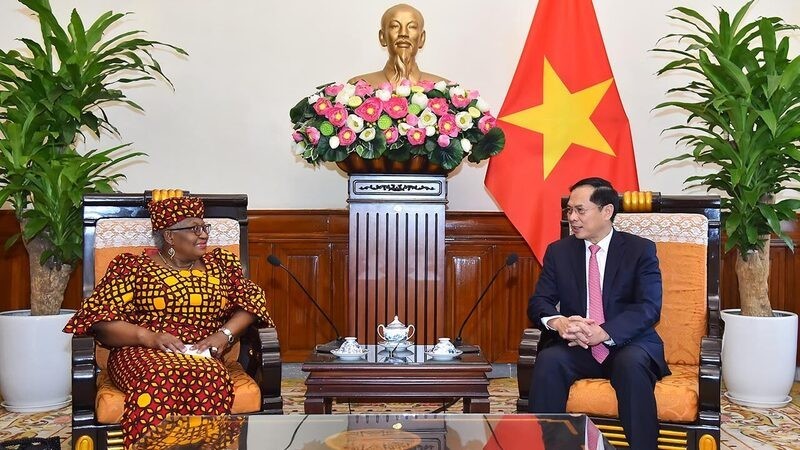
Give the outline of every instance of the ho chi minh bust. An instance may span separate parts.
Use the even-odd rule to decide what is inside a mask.
[[[380,44],[388,50],[389,56],[384,68],[380,71],[364,74],[352,78],[348,81],[353,84],[359,80],[363,80],[375,87],[387,82],[391,83],[395,88],[404,78],[415,84],[421,80],[437,82],[446,79],[440,76],[423,72],[419,68],[415,59],[418,51],[425,44],[426,34],[424,28],[424,19],[421,13],[415,8],[406,4],[398,4],[387,9],[381,19],[381,27],[378,34]]]

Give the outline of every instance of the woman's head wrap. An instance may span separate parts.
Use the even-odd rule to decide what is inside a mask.
[[[204,214],[204,205],[201,199],[197,197],[185,196],[176,196],[164,198],[157,198],[154,190],[154,198],[148,204],[153,231],[157,231],[165,229],[187,218],[202,218]]]

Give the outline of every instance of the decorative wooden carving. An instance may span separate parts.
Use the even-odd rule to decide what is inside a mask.
[[[351,175],[349,181],[349,301],[348,330],[363,344],[373,344],[379,340],[376,331],[378,324],[391,322],[396,314],[403,323],[414,325],[417,332],[411,339],[420,344],[434,343],[437,337],[442,336],[444,320],[444,279],[446,178],[442,176],[416,175]]]

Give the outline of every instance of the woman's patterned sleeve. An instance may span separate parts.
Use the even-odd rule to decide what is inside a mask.
[[[227,278],[228,292],[228,301],[233,304],[255,315],[258,319],[257,326],[261,327],[266,326],[275,327],[267,310],[266,300],[264,291],[252,281],[244,277],[242,267],[238,257],[229,251],[218,248],[214,250],[214,256],[222,268],[224,273]]]
[[[90,334],[92,325],[98,322],[120,320],[126,320],[127,314],[133,311],[134,281],[140,265],[139,258],[129,253],[123,253],[114,258],[111,262],[105,274],[93,291],[92,295],[83,301],[80,308],[69,321],[63,331],[80,335]]]

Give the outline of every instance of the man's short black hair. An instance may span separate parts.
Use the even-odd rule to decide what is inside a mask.
[[[611,218],[613,220],[619,210],[619,195],[610,182],[604,179],[597,177],[591,177],[580,180],[570,187],[570,192],[579,187],[584,186],[590,186],[594,188],[589,200],[601,208],[610,203],[614,208]]]

